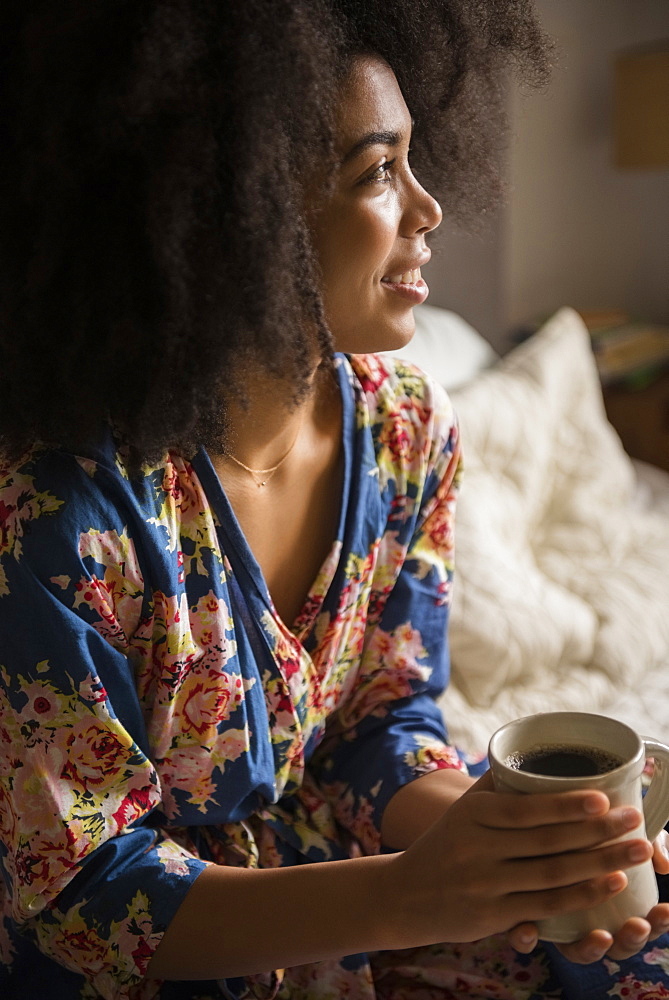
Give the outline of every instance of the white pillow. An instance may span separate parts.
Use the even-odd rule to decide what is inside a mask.
[[[462,429],[465,475],[456,515],[456,572],[450,630],[454,689],[443,703],[454,738],[469,726],[466,718],[452,716],[453,704],[491,709],[496,725],[512,716],[553,707],[596,710],[626,687],[641,683],[647,671],[669,662],[669,525],[663,517],[634,508],[634,468],[606,417],[587,330],[577,313],[566,308],[492,369],[451,395]]]
[[[489,343],[459,315],[439,307],[424,305],[413,308],[417,331],[407,347],[387,353],[412,362],[429,374],[448,391],[467,382],[481,371],[495,362],[499,358]]]

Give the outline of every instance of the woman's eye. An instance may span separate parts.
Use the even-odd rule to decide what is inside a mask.
[[[384,161],[368,175],[364,180],[365,183],[373,183],[377,182],[386,183],[390,182],[392,175],[392,169],[397,159],[393,158],[393,159]]]

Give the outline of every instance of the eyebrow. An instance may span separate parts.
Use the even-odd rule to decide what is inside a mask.
[[[343,166],[358,156],[366,149],[373,146],[382,145],[393,147],[399,146],[401,140],[401,136],[399,132],[393,131],[384,131],[382,132],[371,132],[366,134],[352,146],[340,161],[340,165]]]

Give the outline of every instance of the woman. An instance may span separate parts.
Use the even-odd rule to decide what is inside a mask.
[[[14,190],[3,206],[5,340],[1,423],[7,463],[3,477],[1,811],[5,896],[3,996],[85,998],[556,996],[558,989],[546,951],[537,947],[535,919],[609,897],[625,886],[624,870],[652,855],[647,841],[609,842],[639,824],[638,812],[615,810],[599,792],[519,799],[493,793],[487,776],[474,783],[447,739],[434,699],[446,680],[445,628],[452,568],[452,518],[459,466],[458,434],[449,402],[420,372],[370,353],[403,346],[413,334],[412,307],[426,297],[427,237],[440,223],[441,210],[408,165],[412,140],[420,174],[468,193],[464,160],[470,141],[478,178],[485,175],[498,76],[508,54],[536,71],[543,65],[543,44],[527,4],[447,4],[138,2],[76,2],[6,16],[5,110],[11,113]],[[575,963],[628,958],[669,927],[669,906],[662,904],[612,937],[599,930],[563,951]]]

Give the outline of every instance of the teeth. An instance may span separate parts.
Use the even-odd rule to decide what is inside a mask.
[[[392,275],[385,279],[388,283],[401,284],[399,283],[412,284],[416,284],[421,277],[420,268],[416,269],[410,270],[400,274]]]

